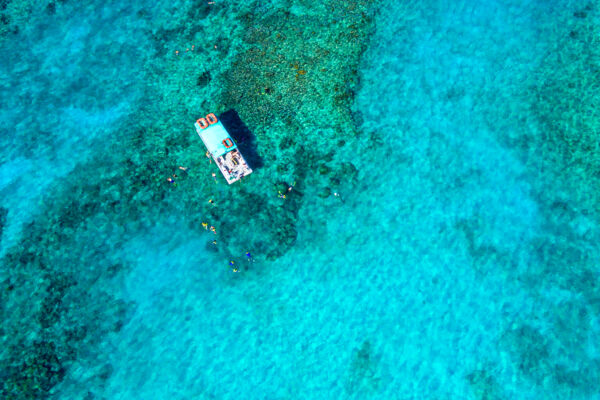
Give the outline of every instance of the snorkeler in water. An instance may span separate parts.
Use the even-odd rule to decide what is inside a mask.
[[[229,264],[232,268],[233,273],[234,272],[238,272],[238,270],[236,266],[235,267],[235,263],[232,259],[229,263]]]
[[[295,181],[291,184],[286,183],[288,182],[283,181],[277,184],[281,186],[281,188],[286,187],[285,191],[282,192],[282,190],[278,190],[278,197],[284,199],[294,190],[294,194],[295,193],[299,195],[302,196],[303,194],[294,189],[295,184],[296,186],[296,181]]]

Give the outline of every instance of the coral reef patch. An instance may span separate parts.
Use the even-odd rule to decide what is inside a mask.
[[[367,396],[378,391],[381,385],[381,377],[378,363],[380,357],[374,353],[371,343],[366,339],[361,345],[352,351],[350,368],[347,380],[345,386],[346,391],[353,396],[357,395],[361,397]]]
[[[508,398],[503,392],[502,388],[493,376],[484,370],[476,370],[466,376],[476,400],[504,400]]]

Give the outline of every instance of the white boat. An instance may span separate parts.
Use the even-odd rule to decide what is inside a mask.
[[[253,172],[240,152],[235,142],[224,126],[212,112],[205,117],[198,119],[195,124],[196,130],[211,156],[227,181],[230,184]]]

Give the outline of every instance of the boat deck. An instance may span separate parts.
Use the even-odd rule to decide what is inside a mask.
[[[226,153],[222,156],[217,157],[213,157],[214,160],[229,184],[235,182],[243,177],[252,173],[252,169],[248,165],[237,148]]]

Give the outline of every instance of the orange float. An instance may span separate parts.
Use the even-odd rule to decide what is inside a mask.
[[[210,125],[214,124],[218,122],[217,118],[214,113],[211,113],[205,116],[206,119]]]
[[[208,127],[209,125],[209,124],[205,118],[201,118],[196,121],[196,123],[201,127],[199,128],[204,129]]]

